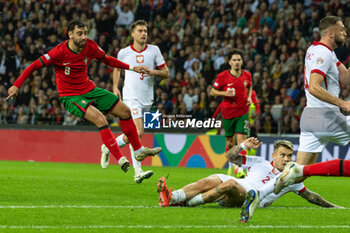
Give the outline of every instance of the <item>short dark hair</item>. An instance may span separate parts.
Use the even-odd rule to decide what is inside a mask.
[[[148,27],[148,23],[144,20],[139,20],[135,21],[135,22],[131,24],[130,28],[130,32],[133,32],[136,27],[136,26],[141,25],[147,27]]]
[[[342,23],[342,19],[340,17],[334,16],[327,16],[323,18],[322,18],[319,25],[319,30],[321,34],[330,27],[335,25],[338,21],[341,21]]]
[[[231,59],[233,55],[240,55],[242,60],[243,60],[243,55],[242,51],[238,50],[239,49],[234,49],[229,55],[229,61]]]
[[[78,18],[74,19],[72,19],[68,24],[67,29],[68,27],[68,31],[72,31],[73,32],[76,26],[79,28],[87,27],[87,24],[86,26],[85,22]]]

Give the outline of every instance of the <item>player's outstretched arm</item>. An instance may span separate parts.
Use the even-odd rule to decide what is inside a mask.
[[[125,69],[133,71],[140,73],[146,73],[145,68],[145,66],[136,66],[134,67],[119,60],[113,57],[106,55],[101,61],[105,64],[109,66],[121,69]]]
[[[305,199],[309,202],[313,204],[315,204],[322,207],[333,208],[343,208],[345,207],[338,206],[334,204],[329,202],[322,197],[318,194],[307,189],[303,192],[299,193],[300,196]]]
[[[11,86],[8,90],[8,97],[5,99],[7,100],[11,98],[13,98],[17,96],[19,91],[19,88],[15,86]]]
[[[165,66],[158,70],[149,68],[150,67],[145,67],[146,73],[145,77],[150,76],[156,76],[160,77],[164,79],[166,79],[170,78],[170,73],[167,66],[165,64]]]
[[[227,160],[238,165],[239,166],[241,166],[243,162],[243,156],[239,153],[244,149],[248,149],[252,148],[256,149],[257,148],[262,144],[257,138],[251,137],[249,138],[248,138],[239,145],[233,146],[228,152],[227,150],[226,156]]]
[[[24,71],[11,87],[9,88],[8,92],[9,96],[5,100],[16,97],[18,94],[18,90],[25,81],[33,72],[43,66],[39,59],[38,59],[35,61],[24,70]]]

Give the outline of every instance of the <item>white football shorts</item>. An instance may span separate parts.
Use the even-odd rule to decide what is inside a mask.
[[[329,142],[332,142],[344,146],[350,143],[350,116],[345,116],[340,114],[340,112],[335,111],[331,113],[329,111],[325,112],[318,111],[317,113],[313,110],[312,114],[302,114],[301,121],[301,131],[298,151],[314,153],[322,152]]]
[[[244,183],[244,179],[238,179],[234,177],[228,175],[222,174],[215,174],[212,176],[218,176],[221,180],[223,183],[229,180],[234,180],[243,187],[247,191],[251,189],[252,189],[254,188],[250,186],[249,183],[245,182]]]
[[[139,118],[143,118],[143,113],[151,110],[151,105],[142,105],[138,100],[134,99],[123,99],[123,102],[130,108],[132,117],[134,119]]]

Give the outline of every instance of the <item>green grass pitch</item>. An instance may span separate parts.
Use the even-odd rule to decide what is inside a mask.
[[[219,207],[215,204],[192,208],[175,207],[171,208],[158,208],[156,185],[159,177],[169,175],[168,186],[176,188],[180,188],[186,184],[215,173],[225,173],[227,170],[163,167],[152,167],[155,175],[141,184],[134,184],[132,170],[124,174],[119,167],[112,165],[107,169],[103,169],[97,164],[79,164],[28,162],[0,161],[0,233],[15,232],[89,232],[107,233],[112,232],[282,232],[350,232],[350,178],[318,177],[309,178],[305,184],[311,190],[317,192],[330,201],[347,208],[343,209],[330,209],[320,208],[307,202],[294,194],[287,194],[268,208],[257,210],[252,220],[247,224],[240,224],[239,219],[240,209],[236,208],[232,209]]]

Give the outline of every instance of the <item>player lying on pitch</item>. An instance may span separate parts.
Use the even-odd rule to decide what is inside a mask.
[[[260,189],[280,174],[286,164],[292,160],[293,148],[293,144],[289,141],[283,140],[279,140],[274,143],[273,161],[269,162],[261,157],[253,156],[246,156],[239,154],[242,149],[258,148],[262,143],[256,138],[250,138],[247,139],[242,143],[231,148],[226,155],[228,160],[248,170],[245,178],[239,179],[223,174],[215,174],[193,183],[187,185],[180,189],[174,191],[167,187],[165,178],[161,177],[158,182],[157,186],[159,194],[159,204],[161,207],[182,205],[185,206],[195,206],[203,204],[216,202],[220,205],[227,207],[240,207],[243,203],[248,190],[253,188]],[[261,200],[258,207],[266,207],[283,195],[289,192],[293,192],[299,195],[311,203],[324,207],[342,208],[327,201],[317,194],[305,188],[304,183],[298,183],[290,186],[277,195],[272,193]]]
[[[270,195],[276,195],[280,196],[284,194],[284,190],[290,189],[290,187],[297,185],[308,176],[343,176],[350,177],[350,160],[335,159],[336,160],[327,161],[310,165],[300,165],[294,162],[287,163],[283,170],[281,174],[259,189],[252,189],[247,192],[246,199],[242,207],[241,212],[241,222],[245,222],[249,221],[252,217],[256,209],[265,198]]]

